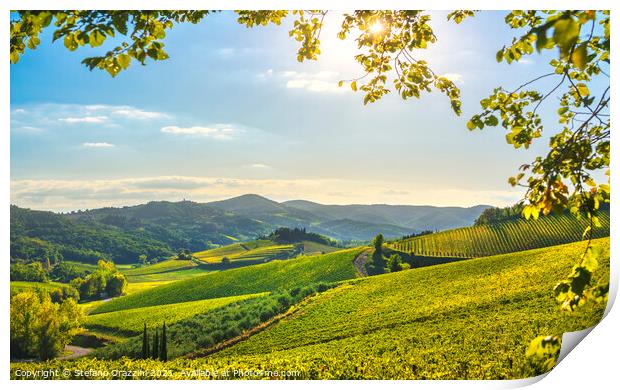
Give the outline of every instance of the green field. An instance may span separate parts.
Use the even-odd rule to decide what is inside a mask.
[[[195,263],[190,260],[180,260],[173,259],[162,261],[155,264],[139,267],[132,268],[127,270],[124,270],[123,273],[128,276],[136,276],[145,275],[189,269],[193,268],[197,266]]]
[[[571,215],[548,215],[535,220],[520,219],[492,225],[481,225],[449,230],[395,242],[390,244],[392,248],[419,256],[466,258],[489,256],[526,250],[580,241],[587,223],[585,219],[579,221]],[[594,229],[594,238],[609,237],[609,213],[601,211],[600,218],[602,227]]]
[[[304,256],[289,260],[273,261],[268,263],[228,270],[171,283],[115,299],[98,306],[92,313],[100,313],[142,307],[246,294],[265,292],[280,289],[287,289],[308,284],[323,282],[333,282],[357,277],[357,273],[353,264],[354,257],[364,249],[354,248],[324,255],[310,256]]]
[[[311,241],[303,241],[302,243],[304,246],[304,254],[312,254],[329,253],[340,250],[339,248],[324,244]]]
[[[173,324],[189,317],[206,312],[233,302],[258,296],[261,294],[250,294],[237,296],[195,301],[125,310],[88,316],[83,324],[88,330],[118,336],[131,336],[139,334],[143,329],[144,323],[148,326],[160,326],[164,321],[169,325]]]
[[[47,291],[51,291],[68,285],[63,283],[53,282],[37,282],[15,281],[10,281],[10,293],[11,295],[27,290],[41,289]]]
[[[170,369],[178,379],[188,379],[179,370],[296,370],[302,379],[510,379],[532,375],[524,351],[535,336],[558,334],[592,326],[599,321],[604,310],[604,305],[586,305],[571,316],[560,312],[551,292],[555,283],[565,277],[583,252],[586,242],[571,244],[470,260],[347,281],[335,288],[301,303],[297,311],[274,326],[214,355],[197,359],[176,359],[167,363],[126,359],[104,360],[53,361],[48,363],[11,363],[12,376],[16,369],[121,369]],[[609,260],[603,261],[594,276],[596,280],[609,280]],[[605,258],[609,257],[609,239],[599,239],[593,243],[605,247]]]
[[[269,261],[275,259],[284,259],[296,256],[295,246],[291,244],[280,244],[270,240],[262,239],[243,243],[239,243],[195,253],[192,255],[204,263],[211,264],[221,263],[222,258],[226,257],[232,262],[252,264],[256,264]],[[309,255],[314,254],[329,253],[340,249],[332,246],[310,241],[303,241],[303,254]]]
[[[193,256],[203,262],[208,263],[220,263],[223,257],[227,257],[232,260],[248,252],[263,248],[273,247],[281,245],[269,240],[257,240],[244,243],[238,243],[216,248],[194,253]]]

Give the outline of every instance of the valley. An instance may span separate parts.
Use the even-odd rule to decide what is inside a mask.
[[[576,315],[567,316],[559,311],[552,295],[554,284],[565,276],[588,244],[580,239],[586,222],[567,215],[549,215],[536,220],[510,219],[481,223],[482,217],[469,226],[435,232],[429,230],[409,233],[400,238],[377,241],[353,244],[316,233],[312,227],[278,228],[250,239],[236,239],[225,245],[194,251],[177,248],[168,257],[142,263],[119,264],[116,271],[125,276],[127,285],[121,296],[82,301],[79,305],[85,313],[81,333],[67,349],[82,352],[46,363],[46,367],[97,367],[102,364],[110,370],[120,363],[135,370],[147,364],[180,372],[195,367],[214,371],[259,366],[296,372],[303,379],[411,379],[520,378],[540,371],[524,353],[530,341],[540,334],[558,334],[590,326],[600,319],[604,306],[588,305]],[[609,214],[604,209],[592,245],[601,248],[594,280],[606,281],[609,274]],[[74,282],[50,281],[11,281],[11,294],[41,290],[65,300]],[[166,324],[167,361],[143,360],[144,337]],[[103,265],[64,259],[59,262],[84,275],[100,272]],[[267,212],[249,212],[242,203],[234,209],[257,218]],[[12,368],[35,368],[44,363],[12,363]],[[316,214],[318,205],[292,202]],[[487,352],[502,351],[501,359]],[[338,208],[330,211],[337,218]]]

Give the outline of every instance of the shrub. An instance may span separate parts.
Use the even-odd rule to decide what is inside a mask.
[[[17,263],[10,265],[10,280],[15,281],[45,282],[48,280],[46,271],[43,268],[42,264],[39,262],[33,262],[28,264]]]
[[[79,293],[74,287],[70,286],[63,286],[56,289],[54,289],[49,292],[50,298],[54,303],[61,303],[68,299],[72,299],[79,302],[80,297]]]
[[[126,291],[127,283],[126,277],[117,270],[113,262],[108,262],[104,260],[99,260],[98,265],[98,269],[84,278],[77,277],[71,281],[71,286],[77,289],[82,299],[97,299],[105,295],[113,297],[122,295]]]
[[[128,283],[126,277],[120,273],[116,273],[111,275],[107,281],[106,290],[108,296],[113,297],[123,295],[126,291]]]
[[[12,296],[10,303],[10,334],[11,358],[25,358],[38,357],[43,360],[48,360],[57,356],[80,329],[80,323],[83,318],[82,310],[73,299],[67,299],[60,304],[52,302],[49,294],[31,291],[25,291]]]

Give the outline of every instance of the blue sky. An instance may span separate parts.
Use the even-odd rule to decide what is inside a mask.
[[[359,77],[361,70],[354,61],[355,43],[336,39],[338,14],[329,15],[322,37],[322,54],[316,62],[298,63],[295,57],[296,43],[288,37],[286,26],[248,29],[237,24],[232,13],[209,16],[199,25],[180,25],[169,32],[165,42],[170,59],[143,67],[135,64],[114,79],[101,71],[89,71],[79,63],[83,57],[104,51],[106,47],[68,52],[60,42],[52,45],[49,32],[38,49],[26,53],[17,65],[11,65],[11,202],[22,206],[40,209],[63,210],[135,204],[159,199],[208,201],[254,192],[276,200],[305,199],[334,204],[363,203],[420,204],[471,206],[477,204],[509,205],[523,194],[506,184],[518,167],[546,149],[546,136],[528,151],[516,150],[505,143],[503,130],[493,129],[471,133],[464,127],[468,117],[479,110],[478,102],[497,86],[513,87],[546,71],[549,56],[534,55],[522,63],[510,65],[496,63],[495,52],[510,41],[513,33],[503,24],[503,12],[484,12],[458,26],[446,23],[444,13],[432,14],[438,43],[422,54],[438,73],[450,75],[462,90],[463,116],[454,116],[445,97],[436,93],[405,102],[393,94],[370,106],[362,105],[362,95],[337,86],[338,80]],[[542,108],[553,124],[554,102]]]

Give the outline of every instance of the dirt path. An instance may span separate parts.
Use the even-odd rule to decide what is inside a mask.
[[[72,353],[71,354],[60,357],[57,359],[62,360],[75,359],[81,357],[82,357],[88,354],[93,350],[89,348],[78,347],[80,346],[67,345],[65,348],[65,351],[69,351]]]
[[[368,249],[359,254],[354,260],[353,263],[359,275],[363,277],[368,276],[368,275],[365,268],[365,263],[366,263],[371,252],[371,251],[372,250]]]

